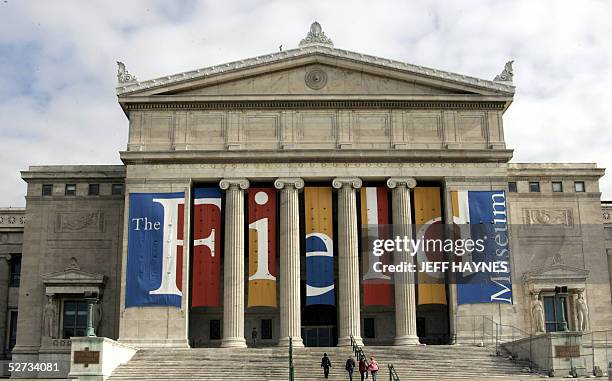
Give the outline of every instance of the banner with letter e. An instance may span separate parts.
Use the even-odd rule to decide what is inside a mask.
[[[184,225],[184,193],[129,193],[128,245],[125,307],[152,306],[181,306],[182,285],[183,249]]]
[[[510,257],[506,199],[505,191],[499,191],[455,191],[451,192],[453,216],[453,223],[460,226],[460,230],[469,230],[469,236],[475,240],[480,239],[484,240],[484,251],[472,251],[470,257],[462,259],[465,261],[488,263],[503,261],[508,262],[507,271],[497,272],[477,272],[458,274],[457,285],[457,304],[486,303],[505,303],[512,304],[512,280],[510,266]]]

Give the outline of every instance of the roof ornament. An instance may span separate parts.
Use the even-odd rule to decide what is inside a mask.
[[[310,30],[305,38],[300,41],[299,46],[300,48],[315,45],[324,45],[329,47],[333,47],[333,43],[331,39],[326,36],[322,29],[321,25],[316,21],[310,25]]]
[[[512,66],[514,61],[512,60],[506,63],[504,68],[502,72],[494,78],[495,83],[496,82],[507,82],[512,83],[513,81],[513,68]]]
[[[133,75],[128,72],[124,63],[120,61],[117,61],[118,69],[117,75],[118,81],[118,83],[123,84],[135,83],[137,82],[137,78]]]

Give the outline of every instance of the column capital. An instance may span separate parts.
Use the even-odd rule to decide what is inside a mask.
[[[305,183],[303,179],[299,178],[278,178],[274,183],[275,188],[280,190],[286,187],[292,187],[298,190],[304,188]]]
[[[406,187],[410,189],[415,187],[417,183],[415,179],[410,177],[392,177],[394,178],[389,178],[387,181],[387,186],[391,189],[393,189],[397,187]]]
[[[226,190],[231,187],[238,187],[243,190],[248,189],[250,185],[250,183],[248,179],[244,178],[225,178],[227,179],[222,179],[219,183],[219,187],[224,190]]]
[[[355,189],[358,189],[362,187],[362,181],[360,178],[354,177],[341,177],[337,178],[334,178],[332,182],[332,186],[337,189],[339,189],[345,187],[351,187]]]
[[[0,254],[0,259],[3,259],[7,261],[10,261],[12,257],[11,254]]]

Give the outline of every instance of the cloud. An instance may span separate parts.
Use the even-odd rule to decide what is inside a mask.
[[[9,0],[0,5],[0,112],[0,204],[24,205],[25,184],[20,179],[19,171],[36,164],[119,164],[118,152],[126,147],[128,122],[116,101],[114,89],[116,78],[115,60],[122,59],[140,80],[277,51],[280,44],[287,48],[295,47],[314,19],[318,20],[337,47],[489,79],[500,71],[507,59],[515,59],[516,98],[503,120],[508,146],[515,149],[515,162],[596,162],[603,167],[612,167],[612,155],[607,154],[612,142],[612,129],[606,106],[612,103],[609,86],[612,82],[612,27],[604,15],[611,14],[612,6],[606,1],[513,1],[410,1],[344,1],[206,1],[121,1],[90,2],[74,1],[30,2]],[[606,176],[601,182],[605,198],[612,198],[612,177]]]

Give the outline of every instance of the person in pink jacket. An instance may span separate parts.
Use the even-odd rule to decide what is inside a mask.
[[[377,373],[379,369],[379,367],[377,361],[372,357],[370,357],[370,361],[368,366],[368,370],[369,370],[372,376],[372,381],[376,381],[377,379]]]

